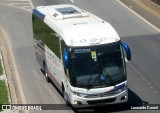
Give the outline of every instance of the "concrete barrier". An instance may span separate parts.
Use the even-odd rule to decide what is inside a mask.
[[[133,0],[133,1],[144,8],[148,11],[153,14],[159,18],[160,18],[160,5],[159,5],[155,3],[150,0]]]

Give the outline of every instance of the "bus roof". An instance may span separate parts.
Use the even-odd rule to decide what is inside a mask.
[[[63,39],[68,46],[87,46],[104,44],[111,43],[121,40],[120,39],[118,35],[114,29],[110,24],[96,16],[88,12],[81,9],[76,6],[69,4],[64,4],[62,5],[56,5],[44,6],[40,6],[33,10],[33,13],[37,15],[40,18],[50,27],[55,31],[56,31],[59,36]]]

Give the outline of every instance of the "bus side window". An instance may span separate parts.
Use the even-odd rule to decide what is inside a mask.
[[[61,54],[60,54],[60,43],[59,43],[59,37],[56,36],[55,33],[53,33],[54,31],[52,31],[53,32],[48,34],[48,37],[45,39],[45,43],[54,53],[60,59],[61,59]],[[53,35],[54,34],[54,35]]]
[[[40,29],[42,25],[43,22],[34,14],[32,15],[33,29],[33,34],[34,42],[35,42],[39,44],[44,47],[44,44],[42,40],[41,41],[41,37],[42,36],[38,35],[40,31]]]
[[[33,15],[32,19],[33,25],[34,39],[38,41],[36,42],[44,47],[44,43],[51,51],[53,51],[55,55],[59,58],[61,58],[60,51],[59,37],[57,36],[56,35],[55,31],[52,29],[45,23],[39,18],[35,15]]]

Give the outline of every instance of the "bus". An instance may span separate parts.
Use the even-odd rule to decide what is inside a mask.
[[[37,61],[40,67],[43,71],[47,82],[53,82],[58,89],[63,95],[63,97],[67,105],[69,104],[75,106],[90,106],[110,104],[114,104],[127,102],[128,98],[127,77],[125,60],[131,60],[131,53],[130,49],[127,44],[121,41],[119,36],[113,27],[107,22],[103,20],[95,15],[76,6],[72,4],[62,4],[58,5],[39,6],[33,10],[32,16],[33,30],[33,38],[34,42],[35,54]]]

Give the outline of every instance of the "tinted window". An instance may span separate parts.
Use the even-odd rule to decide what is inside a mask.
[[[33,35],[34,39],[38,40],[39,43],[43,46],[44,46],[44,44],[48,46],[57,56],[58,57],[60,58],[60,50],[59,37],[57,37],[55,32],[39,18],[35,15],[32,16],[33,26]]]

